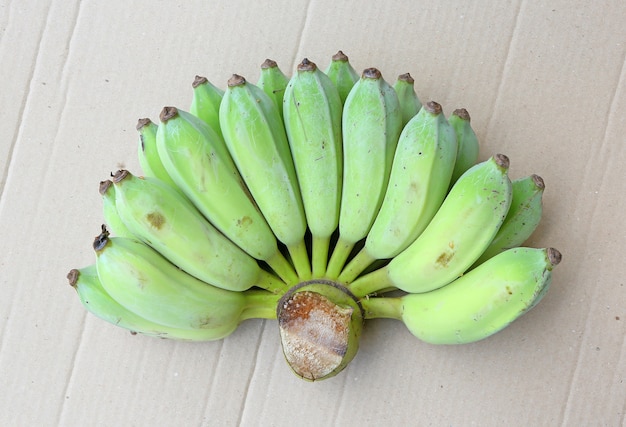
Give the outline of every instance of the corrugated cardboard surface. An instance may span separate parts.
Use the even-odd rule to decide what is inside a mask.
[[[536,1],[347,2],[282,0],[267,4],[244,1],[208,2],[42,0],[37,2],[0,1],[0,383],[0,425],[124,426],[333,425],[575,425],[624,426],[626,409],[626,267],[625,263],[626,161],[626,2]],[[163,105],[189,106],[193,76],[199,74],[222,86],[234,71],[256,81],[262,61],[269,56],[289,73],[305,55],[324,69],[338,48],[346,52],[357,70],[376,65],[388,81],[407,71],[413,75],[420,99],[439,101],[447,114],[460,106],[468,109],[481,142],[481,159],[500,151],[511,157],[511,177],[536,173],[545,178],[544,219],[529,243],[534,246],[555,246],[565,258],[555,271],[553,285],[543,302],[527,315],[494,337],[471,345],[438,347],[419,342],[398,321],[369,321],[358,356],[344,372],[330,380],[312,384],[297,379],[284,363],[275,321],[247,321],[231,336],[220,342],[192,344],[133,336],[86,313],[64,278],[68,270],[94,262],[90,245],[102,220],[98,182],[122,166],[137,172],[135,123],[140,116],[156,120]]]

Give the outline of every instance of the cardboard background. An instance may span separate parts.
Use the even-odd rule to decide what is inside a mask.
[[[0,425],[172,425],[560,425],[623,425],[626,411],[626,315],[623,213],[626,209],[625,171],[626,3],[617,0],[592,3],[583,1],[433,2],[279,1],[259,5],[241,0],[203,2],[46,0],[37,2],[0,1],[0,319]],[[172,342],[131,335],[87,314],[64,278],[68,270],[92,263],[91,241],[102,221],[97,183],[122,166],[137,172],[135,120],[144,116],[156,121],[163,105],[189,106],[193,77],[200,73],[222,87],[234,71],[256,82],[263,59],[272,58],[289,74],[305,55],[324,69],[337,49],[343,49],[357,70],[376,65],[388,81],[407,71],[413,75],[420,99],[439,101],[447,114],[460,106],[468,109],[481,142],[481,159],[500,151],[511,157],[511,178],[536,173],[545,178],[544,219],[529,245],[557,247],[564,254],[547,297],[533,311],[494,337],[471,345],[439,347],[419,343],[399,322],[384,320],[368,322],[357,358],[337,378],[312,384],[297,379],[284,363],[275,321],[248,321],[224,341],[199,344]]]

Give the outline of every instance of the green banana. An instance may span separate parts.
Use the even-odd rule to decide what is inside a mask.
[[[414,80],[409,73],[404,73],[406,74],[399,75],[393,87],[398,96],[402,113],[403,125],[404,126],[419,112],[422,107],[422,105],[414,89]]]
[[[298,66],[297,71],[290,80],[285,91],[284,102],[284,121],[302,197],[307,223],[312,235],[312,264],[313,276],[322,278],[325,273],[331,235],[338,227],[342,178],[342,150],[341,129],[342,103],[337,90],[329,78],[317,68],[316,64],[305,58]]]
[[[197,329],[183,329],[169,327],[147,320],[127,309],[112,298],[103,287],[98,277],[95,264],[79,269],[72,269],[67,276],[69,283],[76,291],[83,306],[91,313],[101,319],[116,326],[129,330],[133,333],[137,333],[148,336],[180,340],[201,341],[214,339],[215,334],[213,330]]]
[[[395,298],[366,298],[361,301],[367,318],[387,317],[401,320],[413,335],[426,342],[434,344],[457,344],[474,342],[485,338],[501,330],[532,308],[539,302],[550,286],[553,268],[561,261],[561,254],[555,249],[513,248],[499,254],[444,287],[423,294],[410,294]]]
[[[114,175],[113,180],[116,190],[116,207],[122,221],[135,236],[159,252],[166,258],[183,270],[201,280],[221,288],[236,291],[241,291],[257,286],[277,293],[285,289],[286,285],[276,277],[262,269],[256,261],[217,230],[202,216],[190,202],[170,187],[155,179],[134,177],[129,171],[121,170]]]
[[[275,104],[282,120],[283,118],[283,103],[284,93],[288,83],[289,79],[280,69],[275,61],[270,59],[266,59],[261,66],[261,71],[257,86],[263,90]]]
[[[220,122],[226,143],[231,155],[251,193],[268,223],[278,239],[287,246],[300,280],[307,280],[312,274],[304,238],[306,227],[306,221],[302,201],[295,170],[283,124],[276,106],[264,91],[238,75],[233,75],[229,81],[220,109]]]
[[[98,277],[105,291],[116,301],[128,310],[149,321],[176,329],[205,330],[207,339],[220,339],[232,333],[245,316],[246,310],[250,310],[260,317],[275,317],[270,311],[275,310],[278,296],[268,292],[264,293],[262,298],[257,295],[251,298],[246,297],[246,292],[234,292],[215,287],[196,279],[169,262],[157,252],[142,242],[133,239],[118,237],[110,237],[104,228],[102,233],[94,241]]]
[[[418,238],[406,249],[399,254],[385,267],[359,278],[348,287],[356,296],[361,297],[392,286],[407,292],[414,293],[427,292],[445,285],[463,274],[480,256],[489,245],[498,231],[508,211],[512,196],[511,183],[507,174],[510,159],[500,153],[486,161],[478,164],[468,170],[455,184],[431,221]]]
[[[104,220],[109,230],[111,230],[114,235],[124,237],[134,237],[133,233],[129,230],[120,217],[116,207],[115,196],[115,188],[111,180],[100,181],[99,190],[102,197],[103,205],[103,212]]]
[[[457,181],[461,175],[478,161],[479,151],[479,145],[477,137],[470,123],[470,116],[466,109],[457,109],[452,114],[448,120],[450,124],[455,130],[458,143],[458,151],[455,165],[451,180],[451,184]]]
[[[456,157],[457,145],[454,129],[449,125],[442,111],[441,105],[435,102],[428,102],[404,128],[399,138],[388,186],[381,207],[369,233],[364,247],[348,264],[337,279],[343,283],[350,283],[369,265],[375,260],[392,258],[406,248],[421,234],[435,214],[446,196]]]
[[[193,94],[189,112],[203,121],[220,137],[222,137],[219,121],[219,107],[223,97],[224,91],[212,84],[206,77],[196,76],[192,84]]]
[[[140,165],[143,171],[144,176],[156,178],[176,188],[176,186],[164,167],[158,153],[156,143],[156,137],[158,126],[148,118],[139,119],[136,127],[140,135],[138,149],[138,156]]]
[[[402,128],[402,117],[397,95],[393,89],[383,78],[379,70],[372,68],[365,69],[360,80],[356,83],[345,102],[342,120],[344,168],[339,225],[339,238],[328,264],[326,276],[331,279],[337,278],[355,244],[366,236],[375,219],[384,197],[396,147]]]
[[[222,138],[203,122],[191,114],[173,107],[165,107],[160,114],[161,123],[157,136],[157,146],[164,165],[178,187],[194,204],[208,220],[231,240],[254,258],[264,261],[288,284],[295,284],[298,280],[295,272],[278,248],[276,238],[256,204],[237,169]]]
[[[349,62],[348,58],[340,49],[332,58],[332,60],[325,72],[325,73],[335,85],[338,90],[342,104],[345,103],[346,98],[354,85],[359,79],[359,75]]]
[[[538,225],[540,221],[542,213],[542,197],[545,187],[543,179],[537,175],[534,174],[529,176],[512,181],[512,202],[506,217],[502,225],[489,246],[475,263],[474,266],[478,265],[497,254],[507,249],[522,245],[531,235]]]

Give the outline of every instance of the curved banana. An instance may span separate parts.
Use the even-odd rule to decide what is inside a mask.
[[[420,111],[404,128],[399,139],[387,189],[380,209],[372,227],[368,234],[364,248],[350,261],[339,277],[339,282],[350,283],[374,260],[392,258],[410,245],[422,233],[437,211],[446,196],[456,157],[457,145],[454,129],[449,125],[442,111],[441,105],[435,102],[428,102]]]
[[[339,226],[339,239],[335,247],[328,265],[326,277],[333,279],[337,278],[355,244],[366,236],[375,219],[384,197],[398,139],[402,129],[402,117],[398,99],[394,90],[383,78],[379,70],[372,68],[365,69],[360,80],[356,83],[345,102],[342,120],[344,169]]]
[[[116,207],[122,221],[135,236],[153,248],[178,267],[199,279],[218,287],[234,291],[241,291],[257,286],[277,293],[286,289],[286,285],[276,277],[260,268],[256,261],[217,230],[202,216],[190,202],[173,189],[157,180],[149,178],[141,179],[124,170],[120,170],[114,175],[113,180],[116,190]]]
[[[325,71],[325,73],[335,85],[338,90],[342,104],[344,103],[349,93],[354,85],[359,79],[359,75],[349,62],[348,58],[340,49],[332,58],[331,62]]]
[[[281,119],[283,118],[283,103],[284,93],[288,83],[289,79],[280,69],[275,61],[270,59],[266,59],[261,66],[261,71],[257,86],[263,90],[272,100],[278,109]]]
[[[157,136],[157,146],[164,165],[178,187],[210,222],[236,244],[254,258],[264,261],[287,283],[295,284],[298,280],[294,270],[278,249],[276,238],[256,204],[238,171],[227,149],[223,139],[206,124],[191,114],[173,107],[165,107],[160,114],[161,122]]]
[[[499,254],[444,287],[423,294],[410,294],[397,298],[371,298],[362,300],[366,318],[387,317],[403,321],[411,333],[423,341],[434,344],[457,344],[474,342],[485,338],[501,330],[535,306],[546,293],[551,282],[552,270],[561,260],[561,254],[555,249],[513,248]]]
[[[284,121],[302,197],[307,223],[312,235],[312,268],[314,277],[321,277],[325,274],[331,235],[338,227],[342,178],[342,152],[341,129],[342,103],[337,90],[329,78],[317,68],[316,64],[305,58],[298,66],[297,71],[287,85],[284,98]]]
[[[116,207],[115,194],[115,188],[111,180],[100,181],[99,190],[102,197],[103,205],[103,217],[108,229],[112,231],[114,235],[122,237],[134,237],[133,233],[129,230],[120,217]]]
[[[224,91],[212,84],[206,77],[196,76],[192,84],[193,92],[192,101],[188,112],[197,117],[209,125],[218,136],[222,137],[219,121],[219,107],[223,97]]]
[[[422,107],[422,104],[417,95],[414,88],[414,80],[409,73],[404,73],[406,74],[399,75],[393,87],[398,96],[402,113],[403,125],[404,126],[419,112]]]
[[[147,245],[137,240],[119,237],[110,237],[105,229],[95,240],[93,246],[96,253],[96,262],[98,278],[106,292],[122,306],[139,316],[156,323],[179,329],[203,329],[210,335],[211,339],[220,339],[230,334],[237,328],[247,307],[251,301],[247,301],[245,292],[234,292],[212,286],[197,279],[176,267]],[[277,296],[267,292],[268,299],[254,301],[262,306],[258,311],[268,313],[271,308],[275,308]]]
[[[233,75],[229,81],[220,109],[220,122],[227,147],[245,182],[264,216],[277,238],[287,246],[300,280],[306,280],[312,275],[304,237],[307,225],[295,170],[282,120],[274,103],[265,92],[238,75]]]
[[[489,245],[498,231],[508,211],[512,196],[511,183],[507,174],[510,159],[500,153],[486,161],[478,164],[468,170],[456,183],[431,221],[421,234],[409,247],[399,254],[385,267],[357,279],[349,287],[354,294],[360,297],[390,287],[395,287],[407,292],[414,293],[427,292],[447,284],[463,274],[480,256]]]
[[[138,119],[136,128],[139,133],[138,156],[140,165],[144,176],[156,178],[174,187],[175,189],[175,184],[164,167],[158,153],[156,142],[156,137],[158,126],[152,122],[149,118]]]
[[[522,245],[528,239],[539,224],[542,214],[542,197],[545,187],[543,179],[537,175],[534,174],[529,176],[512,181],[512,202],[506,217],[502,225],[489,246],[475,263],[474,266],[478,265],[497,254],[505,250]]]
[[[458,151],[455,165],[451,180],[451,184],[457,181],[460,176],[477,162],[479,154],[479,143],[476,135],[470,124],[470,116],[466,109],[456,109],[448,119],[450,124],[455,130],[458,143]]]
[[[86,310],[101,319],[116,326],[126,329],[134,333],[155,337],[180,340],[201,341],[216,339],[215,332],[209,329],[181,329],[162,325],[148,320],[127,309],[112,298],[103,287],[98,277],[95,264],[79,269],[72,269],[67,276],[69,283],[77,292],[80,300]]]

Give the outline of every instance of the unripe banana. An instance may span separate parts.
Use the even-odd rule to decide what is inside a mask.
[[[399,139],[387,189],[383,202],[366,240],[365,246],[349,263],[339,277],[339,282],[350,283],[374,260],[392,258],[405,249],[422,233],[437,211],[446,196],[456,157],[457,145],[454,129],[449,125],[439,104],[435,102],[429,102],[420,111],[404,128]]]
[[[506,217],[501,227],[489,246],[481,256],[475,263],[474,266],[478,265],[497,254],[507,249],[516,247],[521,245],[528,239],[539,224],[542,214],[542,197],[545,187],[543,179],[535,174],[516,180],[512,181],[512,202]]]
[[[397,94],[399,99],[403,122],[404,127],[409,121],[412,118],[419,112],[422,107],[422,105],[414,89],[414,80],[409,73],[404,73],[406,74],[399,75],[393,87]]]
[[[133,239],[117,237],[110,238],[104,229],[103,233],[96,238],[93,245],[96,252],[96,263],[98,276],[102,285],[108,294],[128,310],[152,322],[179,329],[205,329],[212,339],[220,339],[232,333],[237,327],[246,305],[244,293],[229,291],[212,286],[197,279],[176,267],[147,245]]]
[[[219,108],[224,92],[224,91],[212,84],[206,77],[196,76],[192,84],[193,94],[189,112],[203,121],[221,138],[222,135],[219,123]]]
[[[350,290],[359,297],[390,287],[395,287],[410,293],[427,292],[447,284],[463,274],[481,255],[496,235],[508,211],[512,196],[511,183],[507,174],[509,160],[505,155],[498,154],[488,160],[472,167],[457,181],[433,218],[421,235],[406,249],[395,257],[386,267],[359,278],[349,286]]]
[[[164,167],[158,152],[156,142],[156,137],[158,126],[148,118],[139,119],[136,127],[140,135],[138,149],[138,156],[140,165],[143,171],[144,176],[156,178],[175,188],[175,184]]]
[[[451,184],[457,181],[460,176],[477,162],[479,153],[479,145],[477,137],[470,123],[470,116],[466,109],[457,109],[452,114],[448,120],[450,124],[455,130],[457,136],[458,146],[458,151],[454,171],[452,175]]]
[[[233,75],[229,81],[220,109],[220,122],[227,147],[245,182],[264,216],[277,238],[286,245],[301,280],[307,280],[311,274],[310,264],[304,240],[306,221],[296,174],[283,123],[275,104],[264,91],[237,75]]]
[[[291,266],[278,249],[276,238],[250,194],[233,161],[222,138],[203,122],[191,114],[172,107],[165,107],[160,114],[161,122],[157,136],[157,146],[164,165],[180,189],[212,224],[251,256],[267,263],[286,283],[294,284],[299,280]]]
[[[116,207],[122,221],[135,236],[156,250],[170,261],[186,272],[205,282],[221,288],[236,291],[242,291],[256,286],[276,292],[283,290],[286,286],[282,281],[260,268],[256,261],[217,230],[203,217],[190,202],[170,187],[155,179],[135,177],[127,171],[121,170],[114,175],[113,180],[116,187]]]
[[[333,55],[332,60],[325,72],[325,73],[335,85],[338,90],[342,104],[344,103],[349,93],[354,85],[359,79],[359,75],[349,62],[348,58],[341,50],[337,52],[337,54]]]
[[[162,325],[148,320],[127,309],[112,298],[103,287],[98,277],[95,264],[79,269],[72,269],[67,276],[69,283],[76,291],[82,304],[90,313],[107,322],[135,333],[155,337],[181,340],[202,341],[215,339],[215,331],[208,329],[180,329]]]
[[[289,79],[280,69],[275,61],[267,58],[261,66],[261,71],[257,86],[263,90],[275,104],[282,120],[283,116],[283,103],[284,93],[288,83]]]
[[[100,181],[99,191],[102,197],[103,205],[103,212],[104,220],[109,230],[112,231],[115,236],[124,237],[134,237],[133,233],[129,230],[120,217],[116,207],[115,194],[115,188],[111,180]]]
[[[313,276],[322,278],[325,273],[331,235],[338,227],[342,178],[342,152],[341,129],[342,103],[337,90],[329,78],[318,69],[316,65],[305,58],[287,85],[284,98],[284,121],[302,197],[307,223],[312,235],[312,262]]]
[[[561,254],[554,248],[543,249],[523,248],[507,249],[444,287],[423,294],[410,294],[397,298],[371,298],[362,300],[367,318],[383,317],[394,318],[403,321],[411,333],[423,341],[434,344],[457,344],[474,342],[485,338],[501,330],[536,305],[546,292],[551,282],[552,270],[561,260]]]
[[[372,68],[365,69],[360,80],[356,83],[345,102],[342,120],[344,165],[342,194],[339,225],[339,238],[328,265],[327,277],[333,279],[337,278],[356,242],[366,237],[378,212],[384,196],[398,139],[402,129],[402,118],[398,98],[394,90],[383,78],[379,70]]]

